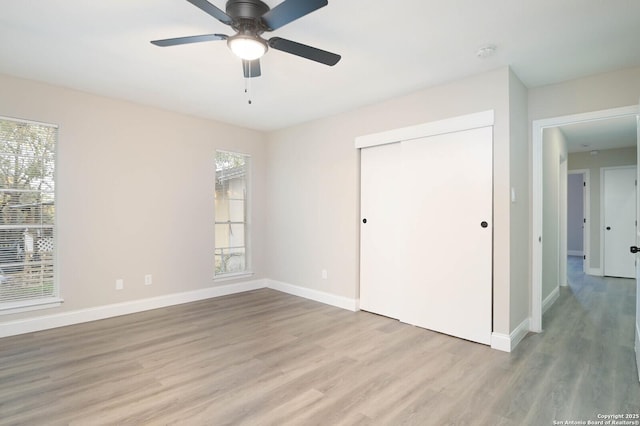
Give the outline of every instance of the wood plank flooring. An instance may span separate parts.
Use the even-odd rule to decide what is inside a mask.
[[[531,334],[510,354],[364,312],[354,313],[266,289],[85,324],[0,339],[0,425],[163,425],[167,424],[198,425],[552,425],[554,420],[597,420],[597,414],[640,413],[640,391],[633,353],[634,280],[584,277],[573,269],[570,288],[562,288],[560,298],[544,317],[545,333]]]

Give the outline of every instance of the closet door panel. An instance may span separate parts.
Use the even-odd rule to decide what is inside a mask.
[[[406,275],[400,320],[414,325],[490,345],[492,305],[492,127],[486,127],[402,142],[402,164],[405,198],[402,209],[407,213],[402,222],[408,230],[407,237],[401,247],[401,256]]]
[[[400,307],[402,264],[398,251],[401,246],[401,230],[402,200],[398,191],[401,181],[401,143],[397,143],[361,149],[361,173],[360,274],[360,309],[398,319]]]

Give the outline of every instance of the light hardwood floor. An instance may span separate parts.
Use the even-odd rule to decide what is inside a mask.
[[[560,298],[544,317],[545,333],[531,334],[510,354],[364,312],[353,313],[267,289],[59,329],[0,339],[0,425],[182,424],[187,425],[446,425],[552,425],[554,420],[597,420],[597,414],[640,413],[640,391],[633,353],[634,280],[587,278],[576,272],[574,265],[570,287],[561,289]]]

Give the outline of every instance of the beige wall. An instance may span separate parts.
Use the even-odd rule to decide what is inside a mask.
[[[640,97],[640,67],[605,73],[586,77],[552,85],[529,89],[529,119],[534,120],[583,113],[633,105],[637,105]]]
[[[64,303],[60,308],[1,316],[0,322],[147,298],[214,286],[213,277],[213,208],[215,149],[244,152],[253,156],[254,188],[252,226],[255,278],[265,277],[264,257],[265,151],[263,135],[258,132],[62,88],[0,75],[0,113],[7,116],[59,124],[59,136],[57,174],[58,247],[59,277]],[[153,285],[144,287],[144,274],[153,274]],[[116,278],[124,278],[124,290],[115,291]]]
[[[561,283],[559,263],[561,249],[559,245],[561,228],[560,220],[562,188],[564,180],[561,174],[561,163],[567,161],[567,145],[565,137],[558,128],[544,129],[543,136],[543,226],[542,293],[543,302]]]
[[[637,104],[640,93],[640,68],[622,70],[527,90],[507,67],[265,135],[254,131],[0,75],[0,110],[6,115],[60,124],[58,195],[60,263],[60,277],[66,304],[56,312],[138,299],[212,286],[212,209],[213,156],[216,148],[252,154],[254,171],[254,205],[252,217],[255,275],[351,298],[358,298],[359,192],[359,158],[352,141],[358,136],[490,109],[496,112],[494,143],[494,332],[509,333],[529,314],[531,221],[530,206],[531,147],[530,140],[531,120]],[[154,274],[154,285],[145,288],[141,283],[143,274]],[[125,291],[114,291],[115,278],[125,279]],[[43,314],[38,312],[2,317],[6,320]],[[511,187],[515,189],[516,203],[511,203]],[[321,269],[328,270],[328,279],[321,279]]]
[[[495,110],[494,149],[494,331],[507,334],[512,330],[511,323],[510,297],[523,298],[514,302],[522,312],[516,313],[525,319],[528,312],[528,296],[522,289],[527,285],[526,270],[511,271],[511,219],[524,229],[514,239],[520,248],[525,243],[528,191],[526,169],[513,176],[523,201],[522,208],[512,214],[510,196],[512,161],[519,167],[526,167],[526,90],[507,67],[376,104],[343,114],[315,121],[268,134],[267,185],[269,189],[268,220],[269,251],[267,255],[268,275],[271,279],[349,298],[357,298],[359,286],[359,157],[354,145],[354,137],[490,109]],[[512,111],[509,103],[510,89],[518,100]],[[517,291],[512,294],[510,290],[512,276],[518,280]],[[510,128],[509,115],[518,113],[517,124]],[[510,139],[512,135],[519,148],[510,152]],[[328,270],[328,280],[321,279],[321,269]],[[528,263],[519,258],[515,266]]]
[[[7,115],[60,124],[58,212],[59,216],[60,275],[65,305],[51,313],[86,308],[212,286],[212,203],[213,161],[215,149],[235,150],[252,154],[254,169],[254,206],[252,216],[255,278],[265,277],[350,298],[358,298],[359,192],[359,158],[353,142],[356,136],[491,109],[495,110],[494,162],[494,331],[508,334],[513,327],[511,303],[518,307],[529,303],[520,286],[514,293],[510,288],[511,277],[523,277],[526,272],[512,269],[511,240],[521,245],[521,236],[511,236],[511,221],[526,222],[526,203],[516,212],[511,212],[510,189],[512,175],[510,161],[523,163],[522,147],[510,151],[510,138],[522,133],[520,124],[510,126],[510,113],[524,115],[526,90],[508,67],[267,135],[266,157],[261,133],[110,99],[8,77],[0,78],[4,94],[0,106]],[[514,174],[514,185],[526,201],[525,178]],[[154,274],[154,284],[150,287],[142,286],[143,274]],[[114,291],[115,278],[125,279],[125,290]],[[37,312],[2,317],[7,320],[44,314]],[[508,102],[512,93],[518,100],[513,106]],[[321,278],[321,269],[329,271],[327,280]]]
[[[600,150],[597,155],[592,155],[588,152],[572,153],[568,155],[568,164],[569,170],[588,169],[590,173],[590,189],[589,187],[590,201],[589,211],[590,215],[590,251],[589,255],[590,267],[593,269],[601,269],[600,249],[601,225],[601,207],[600,168],[605,167],[609,167],[633,165],[637,164],[636,155],[636,147],[628,148],[606,150]]]

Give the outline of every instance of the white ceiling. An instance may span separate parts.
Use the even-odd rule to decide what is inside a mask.
[[[568,152],[576,152],[597,151],[601,150],[622,148],[636,146],[637,142],[637,120],[635,116],[627,116],[623,117],[592,121],[562,126],[560,128],[567,140]]]
[[[271,49],[262,60],[262,76],[251,80],[252,105],[248,105],[240,62],[227,49],[225,41],[161,48],[150,45],[149,40],[210,33],[231,33],[231,29],[184,0],[113,0],[107,1],[67,0],[2,0],[0,19],[0,73],[33,79],[261,130],[278,129],[503,66],[509,65],[529,88],[596,73],[640,65],[640,24],[640,0],[485,0],[432,1],[424,0],[329,0],[329,5],[265,36],[282,37],[341,54],[343,60],[331,68]],[[480,60],[475,52],[488,42],[497,46],[497,54]],[[225,0],[209,0],[223,10]],[[272,8],[281,0],[266,0]]]

